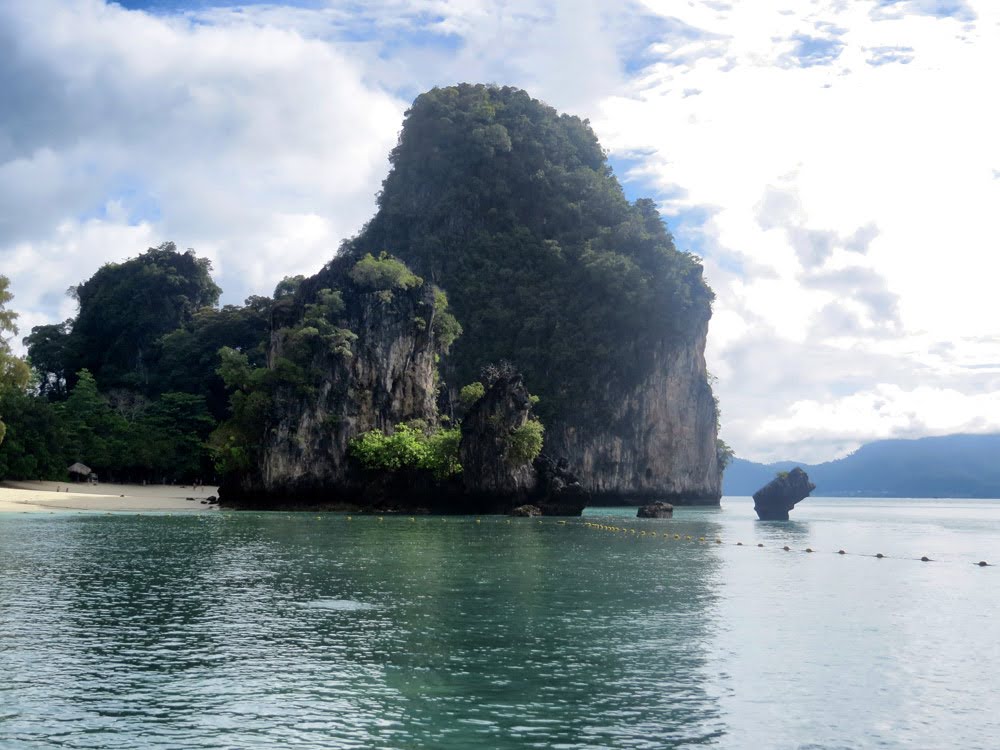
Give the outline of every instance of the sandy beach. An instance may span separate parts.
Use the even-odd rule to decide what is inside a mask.
[[[191,486],[159,485],[91,484],[42,481],[0,482],[0,512],[40,512],[64,510],[153,512],[202,511],[216,509],[214,505],[204,505],[201,501],[218,494],[216,487],[208,486],[194,490]]]

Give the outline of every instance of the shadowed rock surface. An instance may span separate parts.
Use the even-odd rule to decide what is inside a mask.
[[[788,472],[783,472],[753,495],[756,511],[760,520],[789,520],[789,511],[793,509],[796,504],[807,497],[815,489],[815,485],[810,481],[807,474],[800,468],[797,467]]]
[[[471,407],[462,422],[460,450],[460,461],[463,467],[462,478],[466,491],[473,495],[505,496],[514,500],[527,498],[538,482],[530,462],[519,463],[511,458],[509,448],[511,435],[526,424],[531,414],[531,399],[520,375],[516,373],[499,377]]]
[[[637,513],[638,518],[656,519],[671,518],[673,514],[673,505],[662,502],[656,502],[639,507]]]
[[[591,503],[591,493],[583,486],[578,477],[569,470],[569,462],[564,458],[555,460],[542,452],[532,464],[537,476],[536,501],[544,515],[569,516],[580,516],[585,506]]]

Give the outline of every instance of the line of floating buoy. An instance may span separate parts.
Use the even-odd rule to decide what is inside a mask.
[[[620,532],[626,534],[636,534],[640,536],[658,537],[657,532],[641,530],[637,533],[635,528],[590,522],[572,525],[581,525],[587,528],[613,532]],[[670,539],[679,540],[694,541],[694,536],[675,533],[671,536],[668,532],[662,532],[662,539],[666,541]],[[900,559],[909,559],[924,562],[934,562],[934,558],[925,555],[918,558],[896,558]],[[877,559],[889,559],[884,553],[879,552],[868,556]],[[987,561],[983,560],[973,564],[979,567],[992,567]],[[806,547],[801,551],[808,554],[814,554],[818,551],[810,547]],[[837,555],[844,556],[851,554],[842,548],[836,551]],[[714,540],[715,544],[720,545],[725,544],[721,538],[716,537]],[[787,552],[795,551],[789,546],[785,545],[780,548]],[[706,542],[706,537],[701,536],[697,538],[697,542],[702,543]],[[747,546],[741,541],[737,541],[733,544],[739,547]],[[765,548],[765,543],[757,542],[756,548]],[[566,521],[560,521],[559,525],[566,525]]]

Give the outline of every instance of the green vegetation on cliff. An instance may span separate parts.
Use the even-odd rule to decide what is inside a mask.
[[[429,428],[423,424],[397,424],[391,435],[378,430],[369,431],[351,441],[349,451],[366,469],[392,472],[411,469],[430,471],[436,479],[442,480],[461,472],[459,453],[460,430],[456,428],[448,429]]]
[[[650,353],[656,341],[691,337],[709,317],[712,297],[696,257],[677,251],[654,204],[649,199],[628,203],[588,122],[559,113],[516,88],[464,84],[430,91],[418,97],[408,112],[398,144],[389,157],[392,167],[379,196],[377,214],[345,249],[367,267],[384,248],[391,251],[416,273],[448,291],[453,311],[466,332],[444,364],[446,379],[452,389],[475,378],[485,363],[505,359],[514,362],[541,397],[539,411],[544,417],[565,416],[571,409],[599,414],[607,382],[626,382],[648,370]]]
[[[62,324],[36,326],[23,341],[28,348],[27,363],[13,357],[25,374],[18,383],[0,389],[0,410],[9,416],[11,428],[7,443],[0,447],[0,478],[63,479],[69,463],[84,462],[104,479],[163,481],[188,481],[211,476],[213,469],[205,442],[220,418],[227,417],[229,396],[218,374],[220,347],[238,347],[251,365],[263,365],[273,303],[269,298],[251,297],[244,306],[215,307],[220,291],[210,276],[210,263],[167,243],[128,260],[103,266],[89,279],[70,290],[79,305],[78,315]]]

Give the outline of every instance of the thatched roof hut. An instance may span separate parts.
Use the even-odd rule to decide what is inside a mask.
[[[88,476],[93,472],[90,468],[79,462],[77,462],[68,467],[67,471],[71,474],[76,474],[82,476]]]

